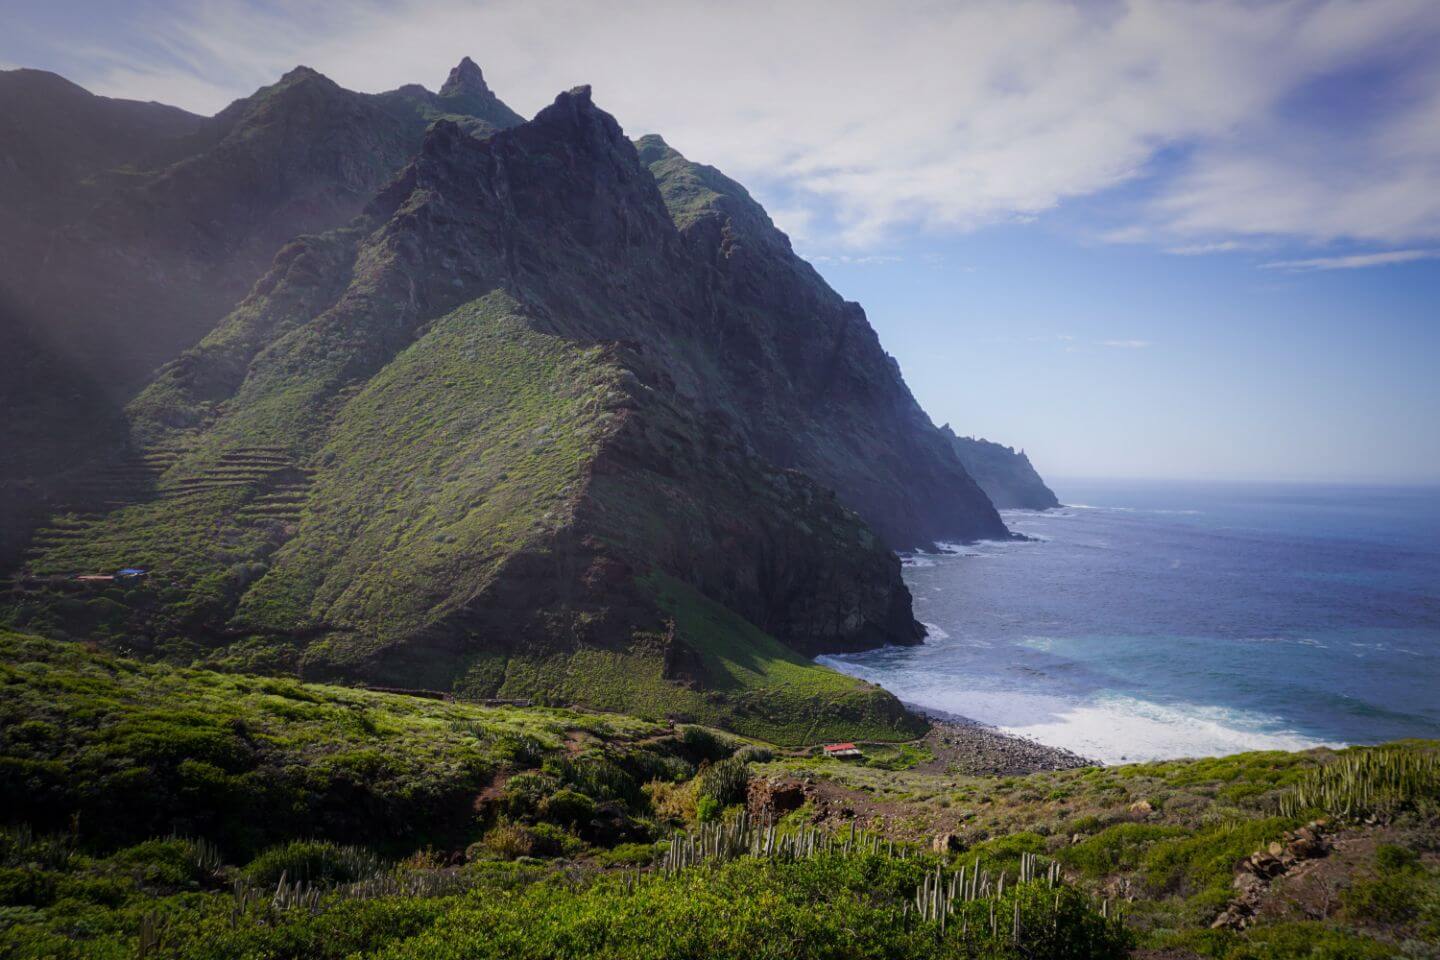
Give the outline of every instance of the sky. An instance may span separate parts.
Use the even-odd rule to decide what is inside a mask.
[[[0,0],[0,66],[49,68],[100,94],[160,101],[210,114],[303,62],[353,90],[378,91],[417,81],[435,90],[462,55],[474,58],[501,99],[530,116],[561,90],[585,82],[631,136],[660,132],[673,147],[744,182],[840,294],[860,302],[934,421],[1025,449],[1046,476],[1427,483],[1440,481],[1440,8],[1433,0],[1134,0],[977,0],[973,2],[573,2],[534,0],[305,3],[276,0]]]

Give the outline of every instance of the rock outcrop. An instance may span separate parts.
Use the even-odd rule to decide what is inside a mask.
[[[1332,847],[1326,837],[1329,822],[1321,818],[1286,834],[1278,841],[1273,841],[1239,863],[1233,884],[1237,895],[1212,922],[1212,928],[1244,929],[1255,916],[1270,885],[1305,861],[1326,856]]]
[[[1024,452],[988,440],[956,436],[947,424],[940,428],[966,469],[998,509],[1020,509],[1043,510],[1060,506],[1058,499],[1041,478]]]

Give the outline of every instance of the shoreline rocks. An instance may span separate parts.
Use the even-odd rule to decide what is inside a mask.
[[[1044,771],[1073,769],[1101,765],[1096,761],[1079,755],[1071,751],[1000,731],[992,727],[969,719],[922,710],[915,710],[933,725],[924,742],[937,756],[928,766],[937,764],[937,769],[948,770],[953,766],[957,772],[969,775],[1015,775]]]

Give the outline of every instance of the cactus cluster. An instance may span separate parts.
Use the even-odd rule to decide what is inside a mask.
[[[1308,811],[1319,810],[1337,818],[1354,819],[1386,819],[1404,810],[1430,814],[1440,811],[1440,752],[1378,748],[1347,752],[1317,768],[1278,798],[1278,810],[1283,817],[1299,817]]]
[[[772,820],[758,820],[743,812],[729,823],[701,824],[697,833],[676,832],[660,865],[662,874],[673,874],[704,861],[722,862],[744,856],[751,856],[785,860],[800,860],[828,854],[880,853],[895,857],[897,849],[893,841],[882,840],[879,836],[860,832],[856,821],[851,820],[849,830],[842,835],[806,825],[792,831],[782,829]],[[901,846],[898,853],[905,857],[909,853]]]
[[[937,864],[935,872],[926,876],[917,888],[914,900],[915,912],[921,921],[938,922],[944,927],[947,917],[955,913],[956,905],[983,900],[998,900],[1004,897],[1008,873],[1001,871],[997,878],[982,868],[978,858],[967,868],[963,867],[950,873],[947,879],[942,865]],[[1020,884],[1036,883],[1043,876],[1045,884],[1053,890],[1062,880],[1059,861],[1049,861],[1042,870],[1039,856],[1022,852],[1018,877]],[[1020,922],[1017,902],[1014,922],[1018,930]],[[996,924],[992,903],[991,926]]]

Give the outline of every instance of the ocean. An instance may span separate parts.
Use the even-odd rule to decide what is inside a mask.
[[[916,615],[931,631],[924,645],[821,658],[842,671],[880,683],[911,705],[979,721],[1108,763],[1384,741],[1407,737],[1440,737],[1440,492],[1438,488],[1088,482],[1056,484],[1057,495],[1070,506],[1046,512],[1006,511],[1006,523],[1029,542],[985,542],[903,557]]]

